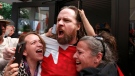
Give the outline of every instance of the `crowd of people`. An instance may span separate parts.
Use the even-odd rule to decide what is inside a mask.
[[[50,34],[50,31],[46,33],[39,36],[39,35],[33,32],[22,35],[14,41],[16,43],[15,46],[19,43],[23,41],[25,41],[26,42],[24,52],[23,50],[23,55],[22,59],[21,64],[13,63],[13,62],[16,58],[14,57],[15,49],[13,48],[9,48],[10,46],[8,45],[5,50],[3,48],[3,56],[5,57],[1,57],[2,59],[7,61],[7,64],[2,73],[2,76],[15,76],[19,75],[32,76],[124,76],[121,71],[117,65],[117,52],[116,43],[115,39],[111,34],[104,31],[98,34],[96,34],[93,28],[87,19],[83,10],[80,10],[74,6],[64,6],[59,13],[57,17],[56,29],[56,33],[55,38],[56,39],[52,38],[52,34]],[[0,27],[3,28],[3,24],[0,24]],[[6,31],[2,31],[3,35]],[[1,39],[4,39],[2,35]],[[7,25],[4,25],[4,29],[5,27]],[[11,38],[9,39],[13,39],[15,38]],[[1,20],[0,23],[2,22]],[[14,44],[9,44],[12,45]]]

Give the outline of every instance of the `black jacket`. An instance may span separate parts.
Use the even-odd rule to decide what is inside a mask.
[[[118,74],[116,64],[112,64],[110,63],[108,64],[101,64],[96,68],[90,68],[92,67],[86,68],[84,69],[79,72],[78,76],[118,76]]]

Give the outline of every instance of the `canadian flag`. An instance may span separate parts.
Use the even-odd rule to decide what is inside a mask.
[[[71,45],[60,45],[57,41],[57,40],[52,39],[44,36],[44,37],[41,38],[45,39],[46,47],[46,49],[43,60],[41,64],[41,76],[77,76],[76,66],[75,59],[74,60],[73,56],[76,51],[76,47]]]

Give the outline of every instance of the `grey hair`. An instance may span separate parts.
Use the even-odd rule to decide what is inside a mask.
[[[85,36],[81,38],[80,41],[84,41],[88,46],[89,50],[90,48],[92,52],[91,54],[92,56],[96,56],[100,51],[103,55],[103,46],[100,40],[99,40],[92,36]],[[105,55],[103,59],[102,57],[101,63],[108,63],[113,62],[111,63],[115,62],[114,57],[113,59],[113,54],[111,50],[107,44],[103,41],[103,42],[105,49]]]
[[[15,26],[13,25],[9,25],[9,24],[5,27],[9,27],[8,26],[13,28],[14,32],[15,30]]]
[[[15,30],[15,25],[14,21],[10,20],[12,19],[6,19],[10,22],[7,26],[13,27],[14,32]]]

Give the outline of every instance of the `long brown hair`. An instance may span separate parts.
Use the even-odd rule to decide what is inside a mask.
[[[106,32],[107,31],[101,31],[103,32],[99,33],[99,37],[100,36],[104,38],[104,41],[109,47],[112,52],[114,60],[117,61],[118,59],[117,45],[115,37],[110,33]]]

